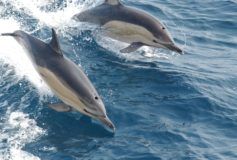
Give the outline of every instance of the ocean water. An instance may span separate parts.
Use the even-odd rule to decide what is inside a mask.
[[[115,135],[111,133],[98,123],[78,113],[58,113],[48,108],[46,104],[57,99],[37,74],[25,53],[17,43],[10,37],[0,37],[0,160],[70,160],[109,159],[126,160],[131,159],[154,160],[158,159],[191,160],[201,159],[214,160],[237,160],[237,4],[237,0],[210,0],[200,1],[192,0],[186,1],[176,0],[123,0],[123,4],[141,9],[160,19],[168,28],[177,44],[186,52],[183,56],[170,51],[145,47],[135,53],[125,54],[119,53],[120,49],[127,45],[102,36],[97,27],[90,24],[78,23],[70,19],[74,14],[102,3],[104,0],[66,0],[62,1],[46,0],[0,0],[0,33],[9,32],[20,29],[28,32],[46,42],[50,41],[52,26],[57,30],[61,44],[66,56],[82,67],[97,89],[104,101],[109,116],[117,127]]]

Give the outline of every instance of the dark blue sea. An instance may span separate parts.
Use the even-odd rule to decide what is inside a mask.
[[[0,0],[0,33],[9,32],[20,29],[25,31],[46,42],[50,42],[52,26],[57,31],[64,54],[77,64],[82,67],[100,94],[105,104],[109,116],[116,126],[116,132],[113,134],[96,121],[77,113],[58,113],[47,107],[48,103],[58,101],[36,72],[22,48],[11,37],[0,37],[0,160],[113,160],[233,160],[237,160],[237,4],[237,0],[121,0],[125,5],[141,9],[156,17],[166,25],[175,41],[184,51],[185,55],[179,55],[171,51],[144,47],[134,53],[124,54],[119,52],[126,44],[101,36],[98,27],[90,24],[80,23],[70,20],[73,15],[87,9],[100,4],[104,0]]]

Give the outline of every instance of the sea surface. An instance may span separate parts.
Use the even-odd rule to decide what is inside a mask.
[[[9,32],[21,29],[49,43],[51,37],[51,27],[55,28],[58,34],[61,46],[67,57],[82,67],[97,89],[103,99],[109,116],[116,126],[116,133],[112,134],[99,123],[86,117],[79,113],[58,113],[48,108],[47,104],[58,100],[43,81],[39,77],[22,48],[10,37],[0,37],[0,160],[91,160],[95,159],[106,160],[198,160],[237,160],[237,0],[121,0],[125,5],[141,9],[156,17],[167,26],[176,43],[185,51],[185,55],[179,55],[171,51],[144,47],[138,51],[128,54],[123,54],[118,51],[128,45],[102,36],[98,27],[90,24],[74,22],[71,17],[75,14],[92,7],[101,4],[104,0],[0,0],[0,33]]]

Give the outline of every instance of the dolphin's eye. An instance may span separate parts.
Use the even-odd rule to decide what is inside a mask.
[[[159,43],[155,40],[153,40],[154,43]]]
[[[95,99],[96,100],[100,99],[96,96]]]
[[[163,31],[165,28],[166,27],[162,27]]]

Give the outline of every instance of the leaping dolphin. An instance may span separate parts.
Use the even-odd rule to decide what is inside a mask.
[[[35,68],[52,91],[61,99],[63,103],[55,104],[51,104],[48,106],[57,111],[62,112],[67,112],[73,109],[93,118],[99,120],[114,131],[115,131],[115,126],[108,117],[106,113],[106,110],[101,98],[92,84],[88,78],[84,73],[81,68],[74,63],[66,57],[60,47],[58,39],[56,33],[54,29],[52,29],[52,38],[50,43],[48,44],[30,35],[23,31],[18,30],[12,33],[5,33],[1,36],[11,36],[25,49],[29,56]]]
[[[119,51],[123,53],[127,53],[135,51],[143,46],[149,46],[159,48],[165,48],[170,50],[175,51],[181,54],[182,50],[177,46],[176,46],[167,29],[159,20],[145,12],[138,9],[133,8],[125,6],[118,0],[105,0],[105,2],[98,6],[80,13],[73,16],[73,19],[83,22],[87,22],[97,24],[103,28],[107,36],[120,41],[125,42],[130,44],[129,46]]]

